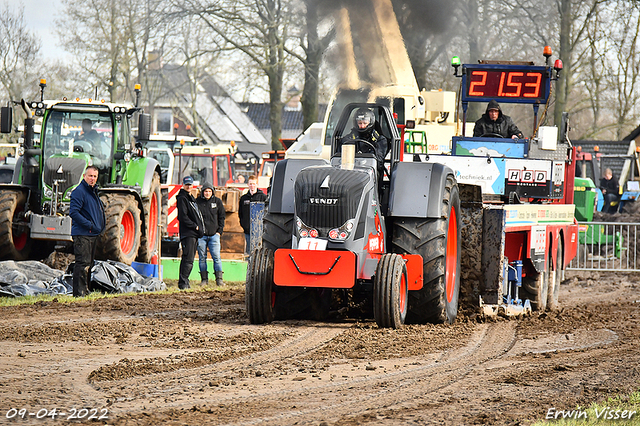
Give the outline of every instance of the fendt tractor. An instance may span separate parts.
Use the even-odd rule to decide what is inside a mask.
[[[150,117],[137,106],[140,90],[136,84],[136,104],[110,103],[94,99],[80,99],[44,100],[44,89],[47,83],[43,79],[40,85],[40,101],[29,102],[22,100],[21,104],[25,114],[23,153],[17,163],[12,183],[0,185],[0,258],[19,260],[45,257],[54,249],[69,249],[71,240],[70,193],[81,182],[86,167],[93,165],[99,169],[98,187],[100,197],[105,206],[106,226],[97,248],[97,258],[114,260],[129,264],[134,260],[149,263],[156,252],[158,244],[158,222],[160,211],[160,167],[155,159],[145,157],[132,135],[132,117],[138,113],[138,135],[148,139],[150,128]],[[8,106],[2,108],[2,133],[11,133],[12,108]],[[42,119],[40,139],[33,141],[34,116]],[[91,124],[91,139],[82,134],[82,123]]]
[[[453,322],[457,315],[459,298],[481,307],[485,314],[521,315],[533,310],[557,309],[562,271],[576,253],[578,225],[574,218],[573,186],[575,150],[567,139],[565,123],[559,137],[556,127],[538,128],[538,108],[548,106],[552,81],[557,78],[562,62],[549,67],[550,48],[545,66],[514,63],[463,65],[453,62],[462,83],[463,130],[468,103],[493,100],[534,105],[534,137],[519,140],[503,139],[494,134],[477,137],[453,136],[447,152],[428,153],[433,141],[425,141],[418,153],[406,153],[404,130],[414,125],[409,121],[399,126],[387,105],[367,103],[346,104],[331,137],[331,163],[321,159],[285,159],[276,164],[263,228],[262,245],[252,253],[246,284],[246,306],[251,323],[266,323],[278,318],[326,316],[330,309],[339,312],[352,306],[363,306],[381,327],[399,327],[406,322]],[[366,140],[343,140],[354,121],[355,110],[365,107],[374,112],[377,132],[387,138],[390,148],[381,168]]]

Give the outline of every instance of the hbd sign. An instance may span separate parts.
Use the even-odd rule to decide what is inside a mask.
[[[544,184],[547,182],[548,176],[547,171],[543,170],[531,170],[509,169],[507,173],[507,181],[510,183],[523,183]]]

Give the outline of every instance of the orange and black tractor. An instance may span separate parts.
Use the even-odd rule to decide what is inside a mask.
[[[352,103],[344,108],[333,134],[331,162],[321,159],[286,159],[276,162],[267,209],[263,222],[262,245],[251,254],[246,283],[246,306],[251,323],[258,324],[280,319],[312,316],[321,319],[331,311],[360,305],[364,314],[372,314],[379,326],[397,328],[406,322],[453,322],[457,315],[460,280],[460,201],[454,172],[450,167],[431,163],[402,162],[402,140],[395,120],[388,107],[380,104],[364,104]],[[365,108],[375,115],[375,132],[389,143],[381,156],[375,142],[348,136],[359,110]]]

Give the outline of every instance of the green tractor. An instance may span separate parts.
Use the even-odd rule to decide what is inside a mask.
[[[158,244],[158,223],[161,209],[160,166],[156,159],[144,157],[132,134],[132,116],[138,115],[138,137],[148,139],[150,131],[150,117],[137,106],[141,88],[136,84],[136,104],[110,103],[93,99],[66,99],[51,101],[44,100],[44,89],[46,82],[41,80],[40,101],[30,102],[20,101],[26,115],[23,140],[12,183],[0,185],[0,259],[24,260],[44,258],[54,250],[68,250],[71,246],[70,193],[81,182],[86,167],[93,165],[99,169],[98,185],[100,197],[105,207],[106,227],[99,241],[96,255],[98,259],[108,259],[130,264],[134,261],[149,263],[156,252]],[[11,133],[12,108],[8,105],[0,110],[0,132]],[[33,140],[34,116],[42,121],[40,137]]]
[[[623,250],[623,238],[620,232],[613,224],[609,225],[598,223],[593,223],[593,219],[596,202],[596,187],[591,178],[586,178],[576,177],[574,183],[574,191],[575,217],[580,222],[578,238],[579,242],[579,250],[585,246],[591,254],[596,253],[607,254],[611,252],[611,248],[613,248],[613,254],[616,258],[620,258]]]

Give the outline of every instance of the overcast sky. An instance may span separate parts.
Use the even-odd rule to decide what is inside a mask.
[[[54,30],[55,24],[55,20],[61,16],[59,11],[62,7],[62,0],[9,0],[10,7],[14,7],[17,12],[20,2],[24,5],[24,16],[27,27],[39,37],[41,44],[41,54],[45,57],[54,59],[58,58],[62,55],[65,55],[64,50],[58,47],[59,43],[58,38]]]

